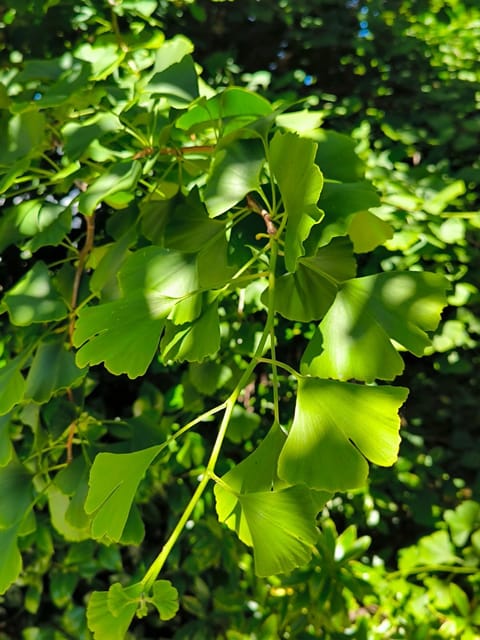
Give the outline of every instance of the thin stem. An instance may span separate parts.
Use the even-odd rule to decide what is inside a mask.
[[[404,570],[395,571],[387,575],[387,579],[395,579],[402,577],[428,572],[435,572],[460,573],[464,574],[475,573],[478,571],[478,567],[455,566],[438,564],[439,565],[427,565]]]
[[[272,331],[275,319],[274,302],[275,272],[278,249],[276,242],[272,239],[270,243],[271,251],[269,282],[268,315],[266,324],[254,355],[231,394],[225,403],[225,411],[204,473],[196,489],[177,523],[162,549],[149,568],[141,582],[145,591],[149,591],[163,567],[171,551],[178,539],[208,484],[211,478],[215,478],[214,469],[217,462],[234,407],[241,392],[251,376],[257,364],[261,360],[261,356],[268,340],[272,338]]]
[[[270,330],[270,348],[272,359],[271,365],[272,369],[273,398],[274,404],[274,421],[280,425],[279,402],[279,383],[276,356],[275,333],[273,325]]]
[[[262,357],[258,359],[258,363],[266,363],[272,365],[272,367],[277,366],[283,369],[293,376],[298,379],[301,374],[294,369],[288,365],[277,360],[273,360],[269,358]]]
[[[75,274],[72,288],[71,305],[72,314],[69,326],[69,332],[70,342],[72,342],[75,321],[74,312],[76,310],[81,280],[86,262],[87,258],[93,247],[95,230],[95,213],[89,216],[85,216],[86,224],[86,237],[84,245],[79,254],[77,268]]]

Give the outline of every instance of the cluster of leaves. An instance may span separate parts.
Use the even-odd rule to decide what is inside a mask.
[[[2,71],[1,124],[6,143],[0,154],[4,214],[0,222],[2,297],[1,441],[2,549],[1,578],[7,610],[22,605],[34,618],[45,598],[64,614],[57,621],[64,633],[87,638],[82,598],[90,590],[88,621],[97,638],[122,638],[135,615],[141,619],[153,605],[161,620],[136,622],[136,637],[153,637],[181,607],[175,638],[231,633],[299,637],[301,633],[385,637],[385,621],[413,637],[423,617],[413,598],[441,612],[427,621],[440,637],[452,637],[453,626],[442,627],[442,612],[457,607],[456,633],[475,633],[474,580],[459,594],[454,584],[440,602],[435,594],[439,581],[417,585],[405,580],[416,561],[402,555],[398,577],[391,583],[382,566],[367,568],[351,559],[362,558],[369,544],[350,527],[340,537],[327,520],[318,534],[316,516],[333,492],[356,489],[367,482],[367,459],[381,465],[393,464],[398,450],[398,412],[407,390],[386,385],[404,371],[398,347],[420,356],[430,345],[426,332],[435,329],[444,300],[445,280],[417,269],[417,261],[383,261],[389,272],[357,278],[354,253],[363,254],[386,242],[398,242],[398,219],[388,210],[381,211],[391,226],[368,210],[381,204],[348,137],[319,128],[324,112],[295,111],[284,102],[272,103],[242,88],[214,91],[199,78],[189,41],[179,36],[168,41],[156,27],[173,10],[169,3],[122,3],[109,10],[89,2],[58,22],[66,32],[63,46],[42,61],[44,40],[32,37],[33,58],[23,61],[10,41],[11,66]],[[418,575],[434,564],[452,576],[473,574],[478,563],[477,517],[472,518],[463,537],[436,544],[437,556],[418,556]],[[44,27],[43,8],[34,20],[17,5],[6,14],[15,34]],[[230,540],[213,514],[216,505],[218,517],[254,550],[254,561]],[[208,5],[179,2],[175,10],[189,10],[196,23],[206,18]],[[286,578],[254,579],[302,566],[315,553],[311,564]],[[238,585],[251,594],[251,619],[244,620],[245,606]],[[309,336],[308,348],[290,346],[302,332]],[[59,3],[47,15],[58,17],[70,4]],[[313,598],[324,604],[318,612],[305,611]],[[113,586],[97,577],[101,571],[113,572]],[[173,546],[183,528],[189,530],[188,541]],[[414,475],[404,458],[398,475]],[[168,540],[157,558],[153,549],[163,539]],[[216,500],[203,489],[213,480]],[[33,621],[27,637],[41,637]],[[146,533],[154,540],[137,551]],[[161,569],[174,582],[156,579]],[[450,192],[441,201],[446,205],[457,197]],[[375,509],[382,503],[372,488]],[[427,190],[416,208],[432,196]],[[124,555],[112,543],[128,546]]]

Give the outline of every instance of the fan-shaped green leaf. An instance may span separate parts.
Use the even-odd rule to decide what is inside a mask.
[[[116,583],[110,587],[109,591],[93,591],[87,606],[87,617],[89,628],[93,631],[94,640],[123,640],[140,603],[143,587],[140,582],[124,589],[120,584]]]
[[[323,177],[319,168],[315,163],[315,156],[318,146],[312,141],[289,132],[285,133],[277,132],[271,142],[270,147],[270,164],[282,196],[284,208],[288,219],[285,237],[285,263],[288,271],[295,272],[298,258],[304,254],[303,244],[308,236],[313,225],[320,221],[323,215],[317,205],[323,185]]]
[[[406,388],[385,386],[375,387],[315,378],[301,378],[299,384],[294,419],[288,436],[279,458],[278,472],[280,477],[291,484],[304,483],[309,487],[331,492],[364,486],[368,473],[367,459],[381,466],[389,466],[395,462],[400,441],[399,431],[400,423],[398,412],[408,393]]]
[[[41,404],[46,402],[59,390],[74,386],[86,375],[86,370],[78,368],[75,363],[75,357],[73,353],[65,349],[63,338],[41,343],[34,357],[26,380],[25,397]]]
[[[101,453],[96,456],[90,472],[89,489],[85,505],[85,513],[93,515],[92,526],[92,537],[99,539],[106,538],[112,541],[119,541],[122,536],[137,488],[147,469],[159,451],[161,447],[156,446],[139,451],[123,454]]]
[[[142,164],[137,160],[121,162],[114,164],[104,171],[87,189],[79,198],[78,203],[79,211],[84,214],[91,215],[95,210],[99,203],[116,193],[133,190],[142,172]]]
[[[5,294],[3,301],[9,313],[12,324],[24,326],[34,323],[50,322],[64,319],[68,313],[68,308],[63,300],[54,288],[46,263],[38,260],[29,272],[11,289]]]
[[[434,330],[439,323],[441,310],[446,304],[445,294],[448,284],[443,277],[423,272],[405,272],[401,273],[384,273],[345,282],[335,300],[309,344],[302,359],[302,372],[321,377],[329,377],[342,380],[355,379],[370,382],[376,379],[392,380],[403,371],[403,362],[391,342],[391,338],[418,356],[422,355],[430,340],[424,330]]]
[[[269,491],[228,495],[228,490],[222,495],[217,494],[217,510],[220,521],[226,521],[229,527],[234,529],[243,541],[253,546],[256,573],[259,577],[288,572],[309,561],[318,533],[315,524],[317,509],[310,493],[305,487],[290,487],[279,491]]]
[[[179,597],[177,589],[173,586],[171,582],[167,580],[158,580],[153,585],[153,596],[148,599],[157,609],[161,620],[168,620],[174,617],[179,607]]]
[[[213,218],[222,214],[240,201],[251,191],[256,191],[259,187],[260,172],[265,161],[263,145],[258,139],[238,139],[217,150],[204,194],[205,202],[209,215]]]
[[[360,211],[354,215],[350,222],[348,229],[348,234],[352,241],[356,253],[364,253],[369,252],[381,245],[387,240],[393,237],[393,227],[369,211]]]
[[[151,310],[142,294],[93,307],[85,307],[79,313],[73,337],[73,345],[80,348],[76,355],[76,362],[79,367],[98,364],[103,361],[106,368],[115,375],[125,373],[132,379],[145,373],[155,354],[165,322],[165,318],[151,317]],[[172,303],[168,302],[164,313],[165,317],[171,309]]]
[[[220,328],[217,302],[213,302],[207,306],[193,322],[177,326],[171,322],[167,323],[160,345],[160,350],[164,361],[172,360],[179,361],[199,362],[208,356],[216,353],[220,346]]]
[[[275,307],[280,314],[289,319],[305,322],[322,318],[325,314],[334,300],[337,293],[340,282],[355,275],[356,265],[353,255],[351,243],[345,239],[334,239],[330,244],[317,250],[316,254],[311,257],[299,258],[295,272],[282,275],[276,282],[275,295]],[[266,292],[261,298],[266,303]]]

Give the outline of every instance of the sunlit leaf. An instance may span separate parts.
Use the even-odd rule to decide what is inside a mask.
[[[158,346],[165,322],[165,318],[152,317],[150,309],[142,294],[93,307],[85,307],[80,312],[76,323],[73,342],[76,347],[80,347],[76,355],[76,363],[79,368],[104,362],[106,368],[115,375],[125,373],[132,379],[145,373],[153,358]],[[164,316],[170,311],[171,304],[165,309]]]
[[[81,194],[78,200],[78,205],[79,211],[87,215],[91,215],[95,210],[99,203],[106,199],[110,196],[119,192],[128,191],[134,188],[141,174],[142,166],[138,160],[131,160],[114,164],[104,171],[94,182],[90,184],[85,192]]]
[[[65,318],[69,312],[65,303],[53,286],[48,268],[43,261],[37,261],[34,265],[18,283],[4,295],[3,302],[8,310],[11,321],[14,325],[24,326],[34,323],[40,323],[60,320]]]
[[[318,204],[325,211],[325,217],[321,226],[315,229],[314,234],[319,244],[327,244],[333,237],[347,234],[355,214],[380,205],[380,199],[375,189],[367,182],[343,183],[326,181]]]
[[[283,203],[288,219],[285,237],[285,263],[288,271],[295,272],[298,258],[304,255],[303,244],[315,224],[320,221],[323,215],[317,205],[323,185],[323,177],[319,168],[315,163],[315,157],[317,146],[313,141],[299,137],[292,133],[281,133],[277,132],[270,144],[270,163],[283,199]]]
[[[86,307],[79,312],[73,339],[74,345],[80,348],[75,359],[79,367],[104,362],[107,369],[116,374],[126,373],[132,378],[144,374],[155,354],[167,317],[178,299],[187,297],[183,304],[190,305],[191,301],[187,296],[198,288],[198,277],[195,257],[155,247],[148,247],[134,253],[126,259],[119,273],[119,283],[125,297],[96,307]]]
[[[224,91],[208,99],[196,103],[185,113],[180,116],[176,122],[177,127],[188,130],[199,130],[209,127],[217,128],[221,126],[224,134],[230,132],[255,120],[260,116],[266,116],[272,112],[272,106],[267,100],[258,94],[243,88],[235,87],[227,87]]]
[[[349,136],[327,129],[319,129],[309,132],[308,137],[317,143],[316,162],[327,179],[343,182],[354,182],[363,179],[365,170],[364,163],[358,156],[355,150],[357,142]]]
[[[308,490],[304,487],[291,487],[278,491],[255,492],[233,495],[230,503],[224,500],[228,490],[221,496],[217,495],[217,510],[220,521],[226,521],[229,526],[234,529],[243,541],[253,546],[256,575],[263,576],[289,572],[309,561],[318,533],[315,525],[316,507]]]
[[[389,224],[368,211],[361,211],[354,215],[350,222],[348,229],[348,233],[353,242],[355,253],[361,253],[368,252],[383,244],[387,240],[393,237],[394,230]]]
[[[397,457],[400,440],[399,432],[400,424],[398,410],[407,397],[408,390],[400,387],[381,386],[375,387],[315,378],[301,378],[298,383],[298,389],[294,419],[286,442],[280,455],[278,470],[279,476],[291,484],[304,483],[309,487],[331,492],[351,489],[364,486],[368,473],[368,460],[382,466],[392,465]]]
[[[330,377],[342,380],[355,379],[370,382],[376,379],[392,380],[403,371],[403,361],[391,343],[391,339],[420,357],[431,341],[425,331],[432,331],[437,327],[442,309],[446,303],[445,292],[449,285],[442,276],[421,272],[404,272],[400,273],[384,273],[348,281],[344,283],[333,304],[319,326],[308,346],[302,359],[302,372],[321,377]]]
[[[90,472],[89,490],[85,504],[86,513],[92,515],[92,537],[99,539],[106,538],[112,541],[120,540],[139,484],[149,466],[159,451],[161,446],[157,446],[135,452],[122,454],[101,453],[96,456]]]

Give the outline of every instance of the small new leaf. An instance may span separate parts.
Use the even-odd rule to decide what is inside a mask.
[[[116,583],[110,587],[109,591],[93,591],[87,606],[87,618],[89,627],[92,631],[95,640],[123,640],[137,609],[141,603],[143,585],[139,583],[123,588],[120,584]]]
[[[153,585],[153,596],[147,600],[157,608],[161,620],[168,620],[173,618],[176,614],[179,608],[179,595],[177,590],[169,580],[158,580]]]

